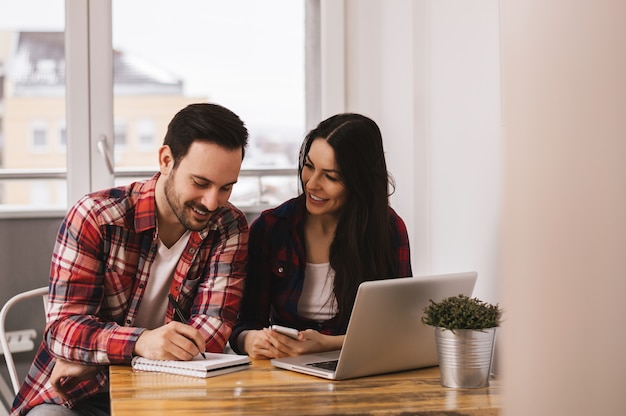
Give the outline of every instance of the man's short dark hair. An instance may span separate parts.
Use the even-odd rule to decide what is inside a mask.
[[[248,139],[248,132],[242,120],[230,110],[220,105],[209,103],[198,103],[189,105],[178,112],[169,123],[163,144],[170,147],[174,160],[174,166],[178,165],[180,161],[187,153],[193,141],[202,141],[216,144],[230,150],[241,148],[243,160]]]

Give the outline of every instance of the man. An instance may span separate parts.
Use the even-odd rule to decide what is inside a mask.
[[[29,373],[13,403],[12,415],[47,415],[105,415],[110,414],[108,392],[108,364],[129,363],[134,354],[154,359],[189,360],[203,351],[223,352],[238,311],[242,290],[247,249],[248,227],[244,214],[228,202],[233,186],[237,181],[249,133],[239,117],[226,108],[213,104],[192,104],[180,111],[170,122],[163,146],[158,150],[159,172],[149,180],[89,194],[70,209],[59,230],[52,258],[47,323],[44,338]],[[171,293],[186,317],[186,322],[175,322],[175,310],[167,298]]]

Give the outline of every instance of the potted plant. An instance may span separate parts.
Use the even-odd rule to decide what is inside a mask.
[[[434,327],[441,375],[441,384],[446,387],[471,388],[488,387],[495,341],[495,332],[500,323],[502,312],[498,304],[494,305],[461,294],[457,296],[449,297],[437,302],[430,300],[430,304],[424,309],[423,323]]]

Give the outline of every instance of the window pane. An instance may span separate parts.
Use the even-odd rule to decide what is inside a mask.
[[[25,208],[48,209],[64,208],[66,204],[65,180],[31,179],[26,180],[16,179],[22,173],[44,172],[64,170],[66,166],[65,131],[65,70],[64,47],[64,0],[0,0],[0,210],[13,210]]]
[[[297,182],[294,178],[298,152],[305,128],[305,29],[304,0],[189,0],[167,1],[143,0],[113,0],[114,85],[114,118],[122,120],[126,129],[124,151],[115,151],[117,169],[140,168],[157,171],[157,149],[162,143],[168,123],[175,113],[191,102],[214,102],[228,107],[242,118],[251,133],[243,169],[291,169],[283,175],[242,177],[233,190],[232,202],[243,207],[282,200],[297,193]],[[131,178],[123,178],[117,183],[127,183]],[[136,27],[139,19],[142,28]]]
[[[39,121],[39,120],[32,123],[31,133],[32,151],[34,153],[41,153],[47,151],[47,140],[46,136],[47,132],[47,123],[44,121]]]

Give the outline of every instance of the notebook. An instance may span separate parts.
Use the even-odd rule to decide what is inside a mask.
[[[250,362],[249,357],[240,355],[215,353],[204,353],[206,359],[199,355],[188,361],[164,360],[153,360],[138,356],[134,357],[131,362],[132,368],[136,370],[167,373],[206,378],[246,369]]]
[[[362,283],[359,287],[342,349],[335,351],[290,357],[272,359],[270,363],[276,367],[334,380],[340,380],[438,365],[438,360],[433,328],[422,323],[421,318],[430,299],[437,301],[447,297],[461,294],[471,296],[477,277],[477,272],[459,273],[406,278],[396,278]]]

